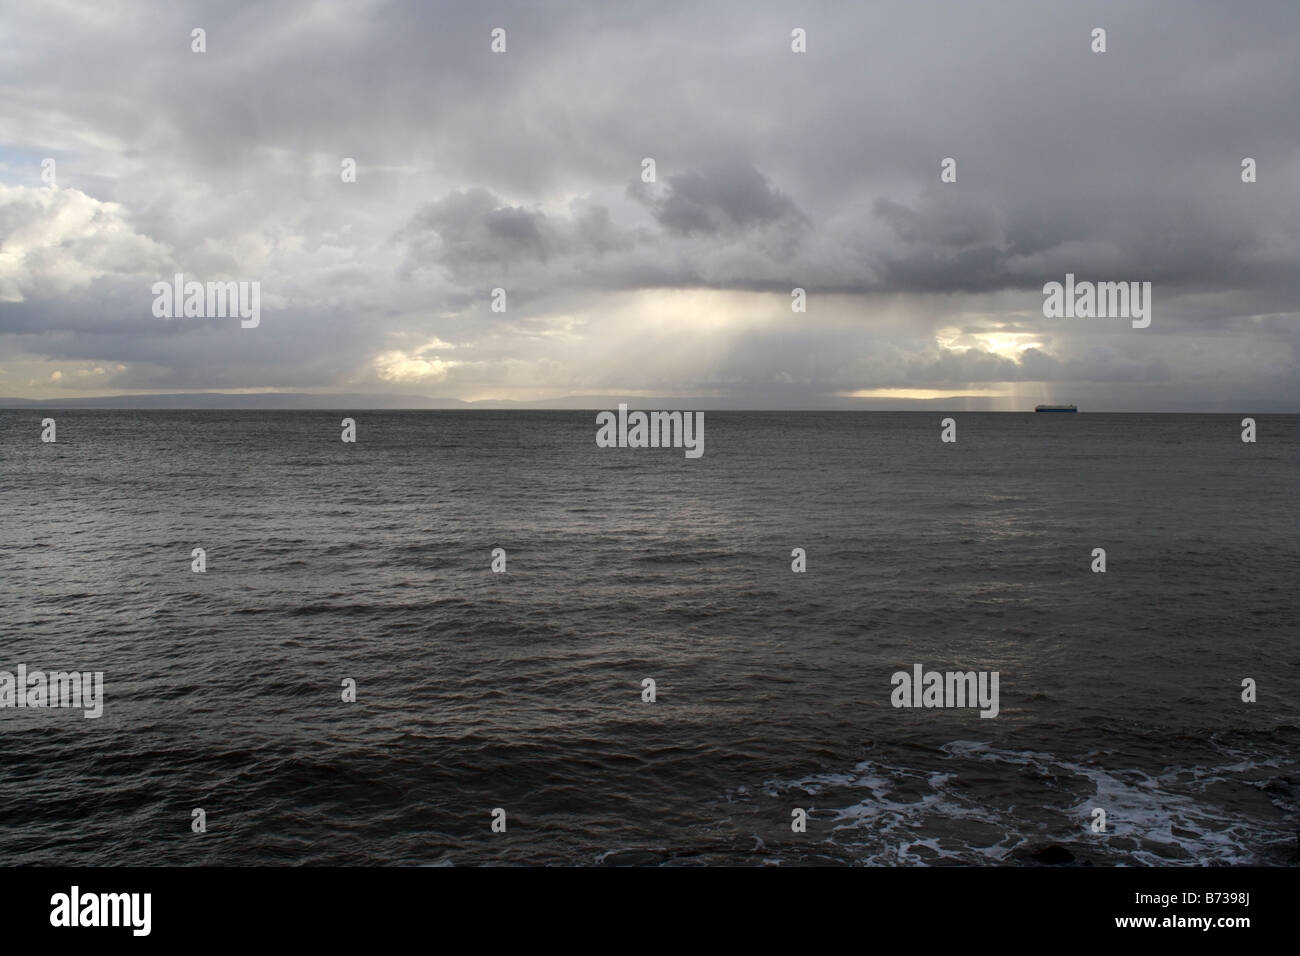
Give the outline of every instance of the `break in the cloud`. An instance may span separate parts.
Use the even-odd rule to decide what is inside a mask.
[[[1212,2],[1104,3],[1069,9],[1033,2],[943,5],[690,3],[619,5],[300,2],[64,4],[52,9],[4,2],[0,61],[0,395],[40,397],[184,390],[387,391],[477,400],[621,394],[690,397],[768,406],[835,406],[892,397],[967,396],[992,408],[1071,400],[1091,408],[1295,408],[1300,399],[1300,139],[1293,113],[1300,82],[1300,23],[1289,0],[1230,8]],[[1153,283],[1154,322],[1142,331],[1123,321],[1043,319],[1041,287],[1064,276]],[[191,279],[260,281],[263,320],[255,330],[220,318],[156,319],[150,287],[180,271]],[[1258,161],[1258,183],[1240,181],[1245,156]],[[492,28],[507,30],[507,52],[490,52]],[[957,182],[939,182],[944,157],[957,160]],[[1095,26],[1107,29],[1107,53],[1090,51]],[[790,311],[792,288],[807,290],[807,312]],[[790,51],[793,28],[807,30],[807,53]],[[191,53],[192,29],[205,29],[207,52]],[[342,181],[343,159],[356,159],[356,182]],[[496,288],[506,290],[506,312],[491,310]],[[655,160],[655,182],[642,181],[643,159]]]

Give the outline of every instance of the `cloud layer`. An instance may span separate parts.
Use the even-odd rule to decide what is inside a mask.
[[[779,407],[871,402],[873,396],[981,395],[994,408],[1063,400],[1118,409],[1300,405],[1300,129],[1300,25],[1288,0],[1233,9],[1211,2],[1103,3],[1073,10],[1032,2],[922,6],[904,3],[570,5],[299,2],[213,3],[5,7],[0,82],[0,395],[39,397],[152,390],[277,389],[424,393],[452,398],[536,400],[587,393],[705,397]],[[1042,286],[1070,272],[1086,279],[1153,283],[1153,324],[1135,331],[1127,321],[1044,319]],[[151,284],[180,272],[193,279],[260,281],[263,319],[257,330],[226,320],[153,318]],[[492,28],[507,30],[506,53],[490,52]],[[807,30],[807,53],[790,51],[793,28]],[[1258,182],[1242,183],[1242,158],[1257,161]],[[940,182],[941,160],[955,159],[956,182]],[[1096,26],[1107,29],[1107,52],[1090,50]],[[806,290],[807,312],[791,311],[793,288]],[[206,31],[206,53],[191,52],[193,29]],[[493,311],[493,289],[505,289],[506,311]],[[345,159],[356,160],[356,182],[340,176]]]

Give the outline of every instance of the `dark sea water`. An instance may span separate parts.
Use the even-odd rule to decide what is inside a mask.
[[[940,443],[940,413],[706,413],[705,456],[688,461],[680,449],[598,449],[590,412],[121,412],[0,410],[0,668],[104,670],[105,716],[0,709],[0,861],[9,864],[179,864],[1016,863],[1055,843],[1092,865],[1295,863],[1300,766],[1300,679],[1297,517],[1300,416],[1258,416],[1259,442],[1241,443],[1240,416],[957,414],[958,443]],[[892,708],[890,674],[919,663],[927,669],[999,671],[1000,711]],[[40,443],[40,418],[57,418],[58,444]],[[358,443],[339,441],[343,414],[358,419]],[[207,573],[190,572],[191,548],[207,549]],[[808,810],[808,833],[790,832],[794,807]],[[793,547],[807,549],[807,573],[790,572]],[[1106,548],[1107,573],[1089,571],[1094,547]],[[1107,833],[1091,832],[1091,809],[1106,809]],[[1258,702],[1241,702],[1244,677],[1258,681]],[[507,549],[507,572],[489,570],[495,547]],[[191,833],[191,810],[206,811],[207,833]],[[507,810],[507,832],[490,832],[495,807]],[[358,703],[341,701],[343,679],[357,681]],[[641,702],[644,677],[657,681],[657,702]]]

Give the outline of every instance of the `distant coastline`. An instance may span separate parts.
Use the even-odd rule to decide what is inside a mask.
[[[1033,406],[996,407],[996,401],[986,397],[919,399],[842,399],[759,405],[737,399],[587,395],[532,401],[485,400],[475,401],[402,394],[268,392],[247,393],[193,392],[35,399],[0,396],[0,409],[167,410],[285,411],[296,410],[330,411],[475,410],[594,411],[624,403],[633,409],[678,408],[685,410],[774,412],[790,411],[929,412],[1033,414]],[[1212,404],[1184,405],[1175,402],[1145,409],[1127,409],[1087,404],[1088,414],[1300,414],[1300,402],[1264,400],[1226,400]]]

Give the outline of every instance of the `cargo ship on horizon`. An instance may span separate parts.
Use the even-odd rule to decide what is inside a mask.
[[[1069,405],[1037,405],[1034,412],[1076,413],[1078,410],[1076,405],[1071,404]]]

